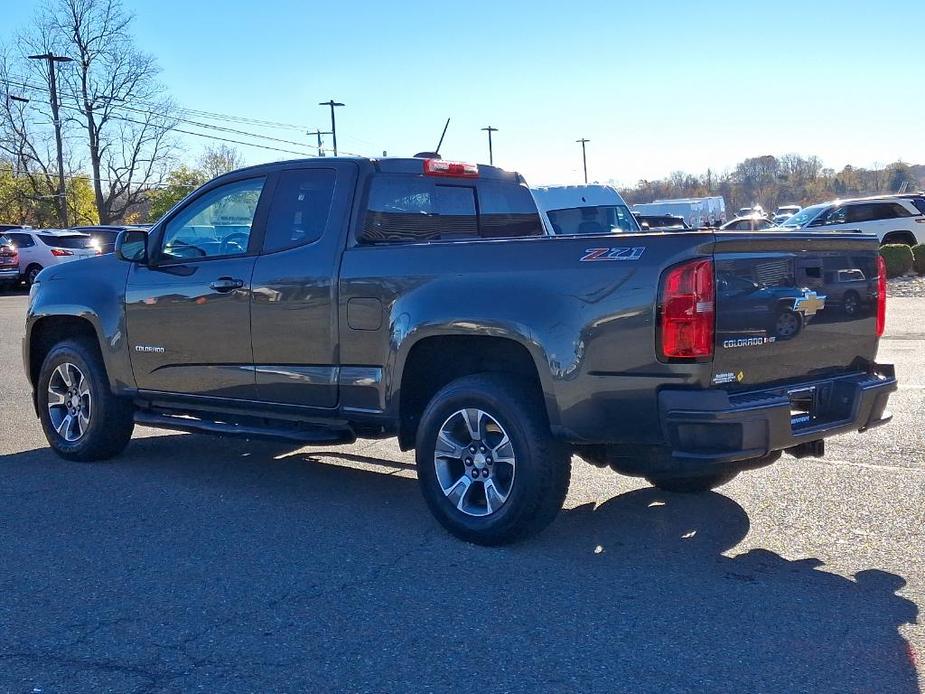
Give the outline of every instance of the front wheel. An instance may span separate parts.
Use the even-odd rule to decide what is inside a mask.
[[[707,492],[729,482],[736,476],[738,472],[722,472],[696,476],[678,477],[646,477],[647,481],[655,487],[664,491],[693,494]]]
[[[801,315],[789,309],[781,309],[776,317],[773,329],[774,334],[777,339],[785,340],[793,338],[801,331],[803,324]]]
[[[44,360],[36,386],[39,416],[46,437],[52,449],[62,458],[78,461],[104,460],[120,453],[129,442],[134,426],[134,409],[131,402],[117,397],[111,392],[102,360],[94,346],[84,341],[68,340],[53,347]]]
[[[416,455],[419,482],[427,504],[439,522],[450,532],[461,539],[483,545],[507,544],[539,532],[551,522],[561,507],[568,489],[571,457],[566,447],[552,437],[541,398],[528,385],[514,378],[493,374],[478,374],[453,381],[434,396],[423,414],[417,434]]]

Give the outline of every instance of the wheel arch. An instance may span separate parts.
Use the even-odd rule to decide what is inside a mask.
[[[901,229],[891,230],[884,235],[880,245],[894,244],[903,244],[911,246],[917,245],[918,241],[915,235],[911,230]]]
[[[33,387],[33,402],[35,406],[35,391],[38,384],[40,370],[49,352],[58,344],[67,339],[81,339],[92,345],[99,351],[99,334],[97,328],[91,320],[82,316],[63,314],[65,315],[50,315],[38,317],[31,322],[27,330],[24,346],[24,359],[28,378]]]
[[[413,447],[420,416],[433,395],[450,382],[467,375],[490,372],[508,373],[521,377],[532,385],[545,402],[547,418],[552,425],[559,421],[559,413],[553,393],[544,351],[541,346],[524,338],[520,332],[505,330],[494,330],[490,333],[462,330],[423,330],[412,339],[407,339],[398,351],[388,398],[389,408],[399,423],[399,443],[403,451]]]

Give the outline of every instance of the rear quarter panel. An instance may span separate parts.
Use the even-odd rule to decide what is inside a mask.
[[[659,277],[664,268],[695,256],[711,255],[713,234],[693,232],[664,234],[648,233],[581,237],[535,237],[531,239],[357,247],[344,251],[340,276],[341,364],[379,366],[382,370],[378,409],[395,412],[405,361],[415,342],[433,335],[483,335],[509,338],[524,346],[533,357],[545,395],[550,421],[557,433],[572,440],[590,442],[619,440],[632,431],[632,441],[658,441],[657,388],[665,384],[705,387],[709,383],[710,364],[662,364],[655,357],[655,309]],[[351,330],[345,312],[347,303],[360,297],[380,301],[384,317],[378,330]],[[635,260],[581,260],[596,255],[592,249],[643,248]]]

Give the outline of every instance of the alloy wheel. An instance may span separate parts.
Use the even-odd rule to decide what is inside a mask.
[[[48,385],[48,411],[51,424],[60,437],[72,444],[82,438],[89,426],[92,409],[92,400],[89,381],[75,364],[66,362],[57,366],[52,373]]]
[[[459,410],[448,417],[439,430],[434,455],[434,462],[437,479],[444,494],[459,511],[470,516],[487,516],[497,512],[507,500],[513,487],[516,467],[516,460],[511,440],[499,422],[489,414],[478,408],[467,408]]]

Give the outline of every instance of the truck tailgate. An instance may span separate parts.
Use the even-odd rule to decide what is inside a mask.
[[[712,384],[728,388],[807,379],[832,373],[866,369],[876,356],[877,345],[876,324],[878,279],[878,243],[876,237],[851,234],[788,232],[766,232],[750,233],[718,232],[715,236],[716,326]]]

